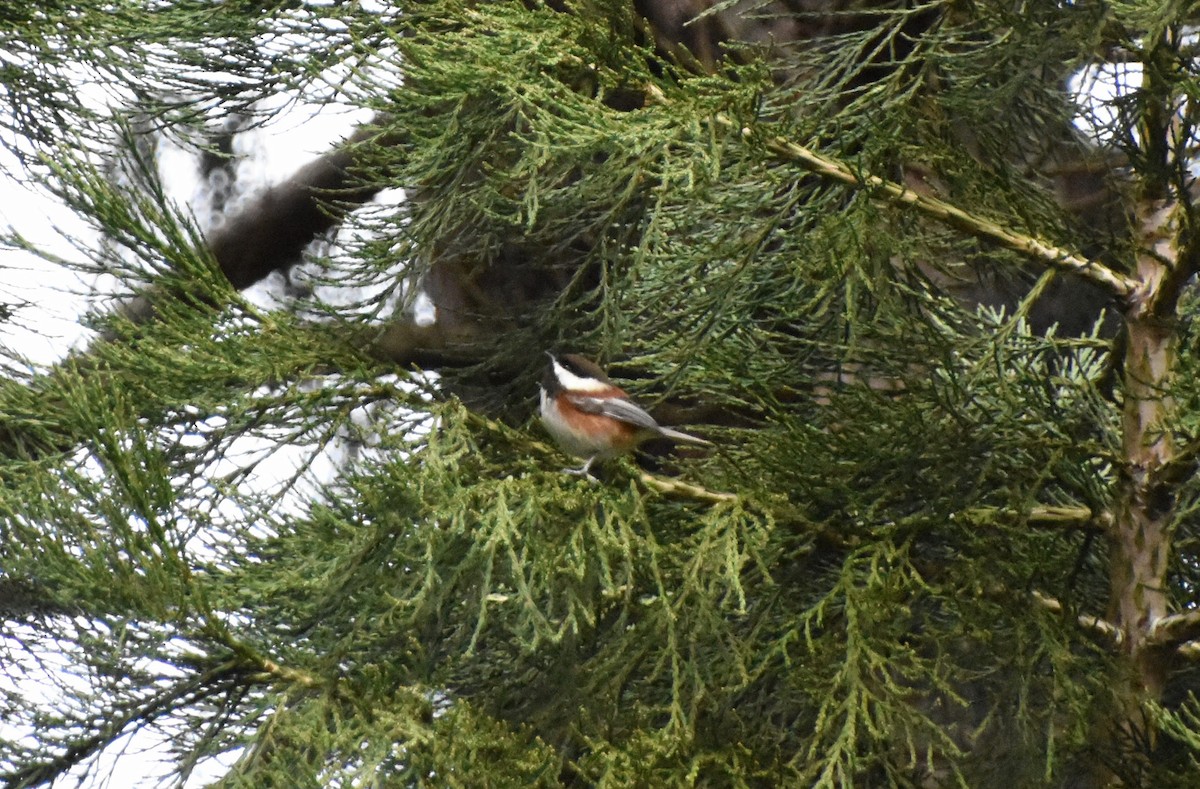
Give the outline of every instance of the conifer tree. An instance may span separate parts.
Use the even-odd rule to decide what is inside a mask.
[[[10,347],[0,392],[1,777],[7,787],[45,786],[102,769],[127,734],[145,731],[169,743],[179,782],[222,756],[224,786],[1193,786],[1200,753],[1200,556],[1194,276],[1200,257],[1194,202],[1197,14],[1189,3],[826,0],[327,3],[86,0],[0,8],[7,147],[17,162],[97,232],[63,268],[114,286],[119,306],[97,298],[89,342],[53,366],[32,368]],[[660,448],[607,464],[599,484],[560,473],[566,460],[536,423],[536,394],[547,347],[594,355],[661,420],[712,439],[714,451]],[[265,193],[237,194],[233,136],[264,122],[285,94],[352,105],[374,115],[342,143]],[[218,222],[169,199],[165,146],[192,146]],[[275,308],[256,306],[241,290],[294,269],[308,279]]]

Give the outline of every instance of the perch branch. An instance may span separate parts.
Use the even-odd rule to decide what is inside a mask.
[[[663,479],[644,472],[639,475],[639,480],[647,487],[665,495],[690,499],[713,504],[736,501],[738,497],[736,494],[714,491],[698,486],[671,479]]]

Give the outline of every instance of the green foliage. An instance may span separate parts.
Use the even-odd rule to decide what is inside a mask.
[[[1030,591],[1045,591],[1073,612],[1104,610],[1103,548],[1037,520],[1040,507],[1104,510],[1115,476],[1119,409],[1105,384],[1111,341],[1102,328],[1081,336],[1031,330],[1025,318],[1053,277],[1002,312],[954,299],[971,263],[1029,281],[1015,257],[779,162],[746,127],[792,137],[889,178],[916,162],[980,215],[1084,249],[1098,239],[1059,205],[1042,162],[1078,150],[1065,80],[1095,44],[1093,4],[1044,4],[1018,15],[1008,3],[883,4],[877,25],[847,29],[771,60],[749,48],[715,75],[699,75],[656,49],[626,3],[572,2],[567,14],[536,3],[407,3],[398,18],[347,4],[84,3],[0,22],[6,43],[19,23],[38,22],[23,52],[62,52],[60,61],[10,61],[0,80],[29,110],[12,123],[37,149],[54,190],[105,234],[82,271],[117,275],[128,292],[158,292],[156,322],[94,318],[108,334],[77,358],[0,385],[0,580],[27,582],[43,604],[4,632],[5,670],[17,680],[57,649],[65,702],[2,689],[0,773],[13,786],[44,784],[138,727],[166,732],[183,777],[216,754],[235,757],[223,786],[1028,786],[1062,784],[1080,764],[1109,658],[1068,618],[1038,607]],[[360,178],[409,190],[396,212],[348,219],[378,237],[330,264],[329,278],[403,290],[440,255],[491,265],[515,258],[548,287],[541,301],[521,303],[480,363],[434,377],[386,368],[363,352],[363,302],[318,305],[321,321],[247,305],[221,279],[189,219],[167,200],[125,119],[56,106],[68,64],[82,61],[138,95],[139,109],[169,127],[194,122],[205,104],[151,45],[229,77],[212,90],[230,112],[285,87],[307,91],[327,64],[346,65],[345,95],[382,113],[380,139],[359,144]],[[541,350],[567,343],[611,362],[643,402],[696,401],[733,417],[703,429],[720,447],[667,469],[726,498],[665,494],[622,460],[599,486],[558,472],[563,460],[531,420]],[[1178,746],[1163,775],[1197,757],[1195,699],[1161,709],[1162,733]],[[108,152],[129,171],[119,180],[96,164],[95,146],[46,142],[77,122],[125,143]],[[328,23],[328,47],[263,48],[255,40]],[[486,412],[451,395],[469,385],[492,392]],[[102,44],[115,31],[139,44],[124,61]],[[1181,539],[1194,541],[1195,493],[1187,488]],[[1194,601],[1195,577],[1180,574],[1177,599]]]

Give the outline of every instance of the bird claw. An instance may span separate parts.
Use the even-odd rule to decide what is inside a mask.
[[[591,458],[582,466],[578,468],[564,468],[563,472],[570,475],[583,477],[594,484],[600,482],[595,476],[590,473],[590,468],[595,458]]]

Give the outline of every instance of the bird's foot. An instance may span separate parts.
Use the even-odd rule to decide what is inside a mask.
[[[590,470],[595,458],[590,458],[580,468],[565,468],[562,472],[575,476],[580,476],[595,484],[600,482],[595,476],[591,474]]]

